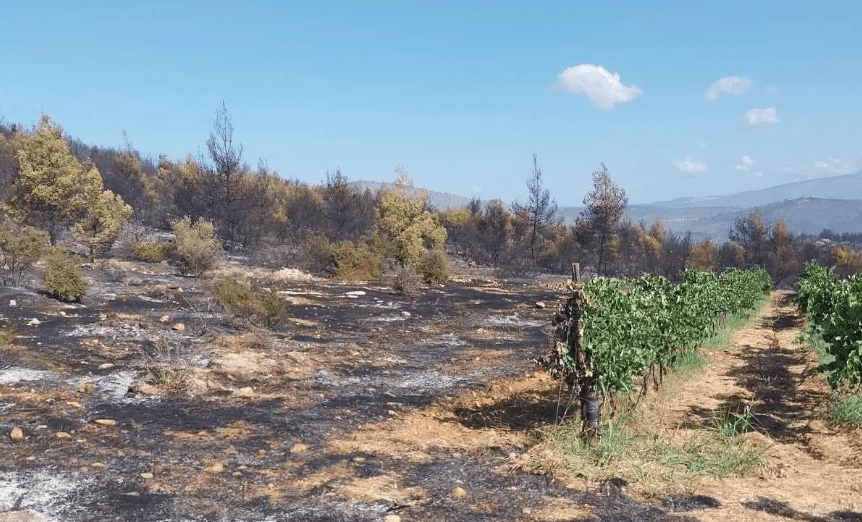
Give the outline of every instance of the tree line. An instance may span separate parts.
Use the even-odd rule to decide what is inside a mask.
[[[583,213],[570,225],[558,220],[556,203],[543,185],[538,156],[533,156],[533,171],[526,180],[527,200],[507,205],[499,200],[484,202],[474,198],[465,208],[437,210],[410,188],[409,174],[399,164],[395,188],[376,192],[358,190],[339,169],[326,173],[323,183],[311,184],[282,178],[261,160],[254,169],[244,160],[242,145],[236,141],[229,112],[224,102],[217,110],[205,153],[175,161],[163,155],[156,159],[139,154],[128,140],[122,149],[91,146],[66,135],[63,128],[45,116],[31,129],[0,123],[0,196],[4,235],[0,239],[1,262],[8,272],[23,265],[20,241],[39,243],[43,233],[46,245],[81,244],[88,256],[125,255],[150,258],[160,250],[146,245],[151,230],[172,230],[180,220],[190,227],[206,222],[222,250],[262,266],[291,266],[353,278],[372,278],[394,269],[406,283],[414,276],[436,283],[448,278],[447,252],[516,276],[570,272],[572,263],[579,262],[588,276],[633,276],[651,272],[676,281],[686,266],[718,271],[728,268],[764,267],[776,282],[792,282],[801,271],[802,262],[813,260],[837,267],[838,273],[852,273],[862,268],[862,254],[838,241],[858,239],[825,232],[819,237],[792,235],[782,220],[769,224],[757,209],[735,222],[725,242],[693,241],[690,234],[671,234],[659,219],[650,224],[630,222],[624,217],[628,199],[603,163],[592,175],[592,187],[586,190]]]

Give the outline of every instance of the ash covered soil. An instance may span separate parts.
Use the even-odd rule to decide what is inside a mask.
[[[206,280],[180,277],[169,266],[109,261],[85,270],[91,287],[80,303],[60,303],[33,289],[0,287],[0,324],[14,327],[13,344],[0,352],[0,520],[88,521],[239,520],[364,521],[691,520],[711,503],[642,501],[625,494],[624,481],[575,488],[524,470],[517,463],[535,441],[535,430],[555,422],[558,386],[530,361],[546,352],[548,322],[565,295],[556,282],[498,280],[462,265],[455,280],[444,287],[425,288],[414,298],[401,297],[383,284],[351,284],[310,277],[292,270],[266,271],[227,266]],[[288,317],[270,329],[243,327],[221,314],[209,288],[223,274],[249,277],[279,291],[289,304]]]

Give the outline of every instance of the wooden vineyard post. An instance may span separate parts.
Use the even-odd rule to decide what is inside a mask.
[[[572,279],[574,283],[576,283],[580,282],[580,268],[579,263],[572,263]]]

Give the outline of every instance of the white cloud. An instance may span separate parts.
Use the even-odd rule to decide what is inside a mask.
[[[678,170],[685,173],[692,174],[702,173],[707,171],[708,167],[705,163],[696,161],[689,157],[677,159],[675,163]]]
[[[744,155],[741,160],[741,164],[734,167],[737,172],[746,172],[750,171],[752,166],[754,162],[749,155]]]
[[[613,109],[616,105],[626,103],[631,101],[642,93],[641,88],[634,86],[626,86],[621,82],[619,73],[613,73],[598,65],[584,63],[568,68],[559,74],[557,83],[552,88],[575,94],[585,94],[595,106],[605,110]]]
[[[813,168],[820,171],[824,171],[833,174],[843,174],[851,172],[853,168],[851,164],[839,158],[828,158],[830,159],[815,161],[813,165]]]
[[[720,79],[710,85],[706,92],[706,98],[713,102],[721,95],[728,95],[737,96],[745,93],[751,86],[753,82],[747,78],[738,76],[729,76]]]
[[[744,119],[746,127],[750,128],[755,128],[763,125],[777,123],[778,121],[776,110],[775,108],[762,108],[764,109],[755,108],[746,112]]]

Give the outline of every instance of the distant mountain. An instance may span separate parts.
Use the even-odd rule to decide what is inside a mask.
[[[746,215],[755,207],[760,209],[771,224],[782,218],[793,233],[819,234],[824,228],[839,233],[849,232],[862,233],[862,172],[857,173],[784,184],[764,189],[723,196],[678,199],[650,204],[634,204],[627,207],[626,218],[635,223],[643,221],[647,226],[659,217],[667,230],[680,235],[690,232],[695,240],[711,239],[721,242],[726,241],[730,230],[736,220]],[[470,198],[415,188],[407,189],[416,196],[427,194],[431,206],[441,210],[464,207],[470,202]],[[386,188],[402,188],[394,184],[369,181],[356,181],[351,183],[361,190],[369,189],[375,191]],[[583,207],[560,207],[557,215],[564,223],[572,224]]]
[[[824,229],[830,229],[838,233],[851,232],[862,233],[862,199],[831,199],[806,197],[770,203],[756,207],[764,214],[769,223],[783,219],[792,232],[818,234]],[[721,242],[726,241],[730,230],[737,219],[746,215],[754,208],[712,207],[707,206],[683,208],[671,208],[652,205],[629,205],[626,210],[626,218],[634,223],[643,222],[648,226],[657,218],[661,219],[665,228],[675,234],[681,235],[691,231],[694,240],[712,239]],[[567,223],[572,223],[583,207],[566,207],[560,210],[559,216]]]
[[[696,197],[680,198],[668,201],[652,203],[651,206],[670,208],[716,207],[747,208],[762,206],[781,201],[810,197],[826,199],[853,199],[862,200],[862,171],[850,174],[789,183],[758,190],[742,192],[726,196]]]

